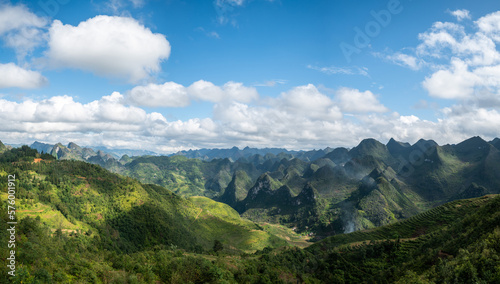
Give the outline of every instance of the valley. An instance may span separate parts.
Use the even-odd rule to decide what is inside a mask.
[[[230,206],[243,217],[258,222],[267,222],[295,228],[297,232],[314,235],[316,240],[332,235],[377,227],[408,218],[445,202],[500,192],[500,153],[498,139],[488,142],[477,136],[455,145],[439,145],[434,141],[421,139],[413,145],[391,139],[385,145],[373,139],[366,139],[354,148],[330,148],[308,151],[290,151],[275,148],[269,149],[238,148],[224,149],[205,149],[180,152],[170,156],[123,156],[117,159],[110,154],[81,147],[71,142],[67,148],[61,144],[51,146],[36,142],[31,147],[43,150],[61,160],[80,160],[100,165],[113,172],[134,178],[144,183],[156,184],[184,197],[203,196]]]
[[[271,283],[359,283],[363,281],[406,283],[410,281],[456,281],[460,279],[496,281],[500,274],[500,268],[492,263],[500,256],[499,211],[500,152],[496,141],[486,142],[477,136],[458,144],[440,146],[432,141],[422,140],[412,145],[391,140],[385,145],[373,139],[364,140],[356,147],[292,153],[240,154],[248,150],[233,150],[223,158],[200,159],[181,156],[124,156],[118,159],[104,152],[92,152],[73,143],[66,147],[61,144],[54,145],[51,151],[40,153],[31,147],[10,148],[0,144],[0,173],[2,187],[6,187],[6,175],[14,173],[17,177],[18,254],[20,281],[28,282],[36,280],[42,283],[77,281],[101,283],[149,283],[153,281],[168,283],[206,282]],[[2,219],[6,220],[6,194],[2,192]],[[7,239],[6,223],[2,222],[0,241]],[[2,277],[7,277],[7,268],[3,264]],[[7,251],[1,251],[1,258],[5,261]],[[55,251],[59,257],[50,258]]]

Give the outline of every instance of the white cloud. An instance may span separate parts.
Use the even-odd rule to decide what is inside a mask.
[[[422,70],[422,67],[428,67],[433,72],[426,76],[422,83],[423,88],[433,97],[458,100],[462,103],[471,104],[482,108],[489,103],[489,107],[495,107],[500,105],[500,99],[496,99],[500,93],[500,53],[497,45],[500,40],[500,11],[483,16],[476,21],[473,26],[467,26],[460,23],[442,22],[435,22],[430,29],[418,35],[420,43],[416,48],[406,48],[415,51],[414,55],[404,54],[398,52],[384,57],[399,65],[408,67],[414,70]],[[449,12],[460,20],[470,19],[470,15],[466,9]]]
[[[215,122],[219,124],[218,130],[220,141],[225,141],[226,147],[232,144],[240,146],[249,145],[253,145],[259,147],[289,147],[287,148],[309,147],[313,144],[317,144],[325,145],[335,134],[339,134],[338,128],[346,132],[339,117],[331,117],[319,120],[319,116],[314,114],[304,115],[301,110],[293,111],[285,106],[265,107],[263,106],[255,107],[235,102],[229,105],[217,104],[214,109],[214,116]],[[339,137],[335,139],[343,139],[343,137]],[[339,120],[332,119],[338,118]]]
[[[47,20],[36,15],[30,12],[26,6],[22,5],[13,6],[8,4],[0,5],[0,35],[5,42],[6,46],[13,48],[18,56],[19,60],[23,59],[37,47],[43,43],[44,37],[42,30],[47,24]]]
[[[470,13],[471,12],[465,9],[459,9],[461,10],[450,11],[448,12],[452,15],[456,17],[458,21],[461,21],[465,19],[471,19]]]
[[[246,0],[215,0],[214,2],[214,6],[217,13],[217,21],[221,24],[226,24],[229,22],[234,26],[238,25],[234,16],[234,9],[242,6],[248,1]]]
[[[104,11],[109,12],[116,14],[131,14],[126,10],[124,10],[130,6],[130,5],[134,8],[140,8],[144,6],[145,4],[145,0],[109,0],[105,2],[97,5],[100,8]]]
[[[138,86],[127,92],[129,102],[134,105],[140,106],[161,107],[184,107],[189,105],[192,100],[198,100],[211,102],[234,101],[247,103],[255,100],[259,98],[257,90],[252,87],[247,87],[240,83],[231,81],[221,86],[217,86],[210,82],[201,80],[195,82],[188,87],[172,82],[168,82],[162,85],[154,84],[149,84],[145,86]]]
[[[188,87],[188,91],[193,98],[205,101],[217,102],[222,100],[225,96],[224,92],[221,87],[217,86],[210,82],[202,80],[198,80]]]
[[[414,115],[402,116],[396,113],[374,113],[372,109],[360,109],[371,113],[359,112],[350,116],[343,116],[337,104],[340,97],[333,99],[323,94],[312,84],[293,88],[277,97],[261,100],[258,106],[237,102],[222,101],[214,105],[213,117],[193,118],[183,121],[169,121],[160,113],[148,113],[143,109],[128,105],[124,96],[116,92],[95,101],[83,104],[68,96],[58,96],[39,101],[31,100],[15,102],[0,98],[0,130],[3,142],[18,143],[30,143],[36,140],[67,143],[72,141],[82,145],[100,145],[125,148],[146,149],[167,153],[192,148],[225,148],[234,146],[269,147],[283,147],[291,149],[306,149],[342,146],[353,147],[364,138],[372,137],[385,143],[391,137],[401,141],[416,142],[419,138],[433,139],[440,143],[455,143],[474,135],[480,135],[487,140],[497,136],[500,128],[500,114],[497,110],[483,108],[472,105],[457,105],[441,110],[442,117],[435,122],[422,119]],[[369,100],[375,105],[381,106],[372,93],[349,89],[340,89],[338,93],[355,93],[350,98]]]
[[[454,57],[460,58],[469,65],[476,66],[496,64],[500,63],[500,54],[497,49],[495,42],[496,24],[500,25],[496,20],[500,20],[500,14],[491,14],[479,19],[476,23],[476,32],[470,33],[466,31],[464,26],[455,23],[439,22],[434,23],[431,29],[419,35],[421,42],[416,49],[416,55],[422,60],[426,57],[430,57],[430,59],[437,59],[450,60]]]
[[[479,19],[476,23],[480,31],[484,33],[493,39],[497,42],[500,42],[500,11],[499,11],[492,13],[485,16]]]
[[[200,32],[201,32],[207,36],[208,37],[217,38],[215,39],[220,39],[220,35],[217,32],[213,31],[208,31],[203,28],[203,27],[199,27],[194,30]]]
[[[0,62],[0,88],[7,88],[14,87],[26,89],[38,88],[44,86],[48,82],[46,78],[42,76],[39,72],[28,70],[20,67],[13,63],[1,64]]]
[[[128,98],[132,104],[140,106],[159,107],[184,107],[190,105],[190,99],[188,96],[186,88],[179,84],[172,82],[167,82],[162,85],[153,84],[149,84],[145,86],[138,86],[129,91]]]
[[[33,132],[55,131],[53,130],[62,129],[59,131],[72,130],[77,126],[85,128],[92,125],[98,129],[104,129],[110,124],[123,124],[127,125],[140,124],[146,119],[146,114],[144,110],[133,106],[129,107],[123,104],[123,95],[116,92],[108,96],[104,96],[99,100],[84,104],[77,102],[70,96],[57,96],[47,99],[39,101],[27,100],[20,103],[4,100],[0,100],[1,120],[11,120],[14,124],[22,122],[28,123],[19,129],[26,129],[26,125],[41,125],[46,127],[34,128]],[[50,129],[50,125],[56,125],[57,129]]]
[[[342,114],[337,106],[331,98],[319,92],[319,90],[314,85],[310,84],[308,85],[296,87],[287,92],[282,93],[280,97],[272,102],[272,105],[290,114],[316,120],[337,120],[342,118]]]
[[[235,82],[232,81],[225,83],[222,88],[226,97],[236,101],[243,102],[250,102],[254,100],[258,99],[259,95],[255,88],[251,87],[247,87],[242,84],[244,83]]]
[[[312,65],[308,65],[307,68],[310,69],[314,70],[319,71],[328,75],[342,74],[343,75],[360,75],[364,76],[369,77],[368,70],[366,67],[338,67],[334,66],[324,67],[320,67]]]
[[[47,56],[53,66],[58,67],[76,68],[90,71],[99,75],[118,77],[124,77],[133,82],[143,79],[153,73],[160,71],[160,62],[168,58],[170,54],[170,45],[163,34],[155,34],[132,18],[109,16],[97,16],[75,26],[61,24],[60,20],[55,20],[49,30],[49,38]]]
[[[223,101],[232,100],[240,102],[249,102],[258,99],[259,95],[255,88],[251,87],[246,87],[241,83],[229,81],[221,87],[214,85],[213,83],[202,80],[199,80],[190,85],[187,89],[190,96],[194,99],[213,102],[219,102]]]
[[[268,87],[274,87],[274,86],[286,84],[289,81],[282,79],[274,79],[261,83],[263,82],[253,84],[253,86]]]
[[[389,109],[380,103],[375,95],[370,91],[366,91],[362,92],[357,89],[346,88],[342,88],[338,90],[336,96],[343,111],[348,112],[361,113],[376,112],[380,113],[389,111]]]
[[[441,22],[437,22],[433,24],[430,30],[424,33],[419,34],[418,38],[422,42],[417,48],[417,54],[423,56],[431,56],[437,58],[442,57],[441,51],[446,48],[451,48],[455,47],[456,52],[458,49],[459,43],[457,39],[465,36],[464,27],[454,23]]]
[[[138,8],[144,6],[145,2],[145,0],[130,0],[131,4],[132,3],[134,7]]]
[[[27,27],[36,27],[40,28],[43,27],[47,24],[46,20],[37,16],[29,11],[24,5],[12,6],[8,4],[6,5],[0,5],[0,35],[7,33],[14,30],[18,30]]]
[[[451,69],[441,70],[434,73],[429,77],[426,78],[422,84],[424,88],[428,91],[431,96],[448,99],[464,99],[472,96],[474,92],[474,88],[479,81],[480,83],[480,78],[469,71],[466,63],[459,59],[453,59]]]
[[[422,62],[414,56],[409,55],[397,52],[397,53],[391,55],[387,55],[383,56],[384,55],[377,54],[377,56],[383,57],[391,61],[395,64],[405,67],[407,67],[413,70],[417,70],[421,69],[422,65]]]

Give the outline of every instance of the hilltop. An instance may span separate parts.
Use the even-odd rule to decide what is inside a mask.
[[[157,184],[183,196],[204,196],[229,205],[243,216],[255,221],[282,224],[301,232],[316,235],[317,240],[333,234],[372,228],[404,219],[448,201],[476,197],[492,193],[499,193],[500,178],[496,173],[500,171],[500,162],[499,138],[488,142],[478,137],[473,137],[455,145],[439,145],[434,141],[421,139],[412,145],[392,139],[385,145],[374,139],[366,139],[351,149],[341,148],[306,151],[289,151],[277,148],[257,149],[253,148],[207,149],[185,151],[169,156],[123,156],[119,159],[111,154],[70,143],[66,146],[58,144],[52,146],[50,154],[61,160],[79,160],[100,165],[113,172],[135,178],[145,183]],[[273,188],[261,183],[262,176],[268,179]],[[43,148],[44,144],[36,143],[32,147]],[[314,198],[298,198],[307,194]]]
[[[175,179],[165,188],[112,173],[100,166],[80,161],[59,159],[49,154],[41,154],[26,146],[4,151],[0,156],[0,177],[14,172],[18,178],[17,208],[19,243],[20,281],[66,282],[78,279],[88,282],[210,282],[225,281],[242,283],[281,282],[359,283],[363,281],[401,283],[420,281],[475,282],[482,280],[491,283],[499,280],[495,266],[490,265],[500,258],[499,197],[490,193],[497,191],[494,172],[499,150],[490,143],[476,137],[458,144],[440,146],[424,139],[413,145],[391,142],[389,147],[368,139],[359,148],[335,150],[312,162],[295,159],[279,159],[270,155],[263,159],[231,162],[228,158],[205,161],[178,156],[168,157],[138,157],[118,163],[121,170],[158,167],[155,173],[168,174]],[[205,177],[212,177],[212,185],[229,180],[222,196],[231,206],[200,196],[184,197],[168,189],[173,188],[182,193],[190,192],[197,181],[202,186]],[[412,147],[418,147],[423,161],[407,164],[397,171],[393,153],[398,153],[398,157],[412,157]],[[418,175],[445,183],[430,194],[415,186]],[[1,222],[0,241],[7,238],[6,222]],[[455,177],[463,184],[457,189],[450,188]],[[309,247],[304,234],[313,235],[314,244]],[[1,218],[6,219],[6,202],[2,202]],[[443,201],[429,200],[429,196],[441,196]],[[78,145],[68,145],[71,151],[79,150]],[[2,278],[7,270],[3,264]],[[7,259],[4,250],[0,258]],[[426,210],[423,205],[435,208]]]
[[[421,139],[412,145],[392,139],[385,145],[373,139],[365,139],[352,149],[339,148],[310,152],[290,152],[255,154],[252,148],[216,150],[212,153],[248,153],[235,160],[231,158],[203,158],[191,159],[185,156],[160,156],[124,157],[118,161],[108,162],[102,165],[115,172],[138,179],[143,182],[158,184],[184,196],[203,196],[228,204],[243,216],[255,221],[281,224],[305,233],[316,235],[317,239],[340,233],[372,228],[408,218],[418,213],[449,201],[499,192],[500,178],[496,173],[500,171],[500,151],[495,147],[497,140],[487,142],[479,137],[473,137],[455,145],[439,145],[434,141]]]

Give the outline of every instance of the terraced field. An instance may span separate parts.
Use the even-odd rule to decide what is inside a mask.
[[[33,218],[40,217],[41,221],[46,224],[53,228],[60,229],[64,232],[75,232],[79,230],[83,231],[87,231],[90,227],[81,222],[72,223],[58,210],[54,209],[47,205],[41,203],[29,204],[22,204],[23,201],[17,199],[16,215],[17,221],[18,221],[29,216]],[[1,202],[5,202],[7,198],[7,194],[3,192],[0,196]]]
[[[434,231],[443,229],[443,225],[445,226],[454,221],[473,211],[480,206],[498,195],[487,195],[478,198],[454,201],[437,207],[402,221],[389,225],[369,230],[357,231],[352,233],[333,236],[325,239],[311,246],[311,249],[331,247],[346,247],[372,241],[372,242],[386,240],[399,240],[404,242],[404,246],[414,246],[426,238],[430,238]]]

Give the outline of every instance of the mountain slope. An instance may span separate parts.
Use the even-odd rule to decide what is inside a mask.
[[[23,160],[33,154],[20,149],[14,149],[2,155],[20,154],[16,163],[0,163],[0,173],[17,173],[20,184],[17,194],[18,200],[25,200],[19,208],[19,217],[40,216],[53,230],[79,231],[94,237],[96,233],[103,238],[100,245],[107,249],[128,252],[136,251],[157,245],[175,245],[181,248],[192,251],[210,250],[215,239],[219,240],[229,248],[236,251],[250,251],[270,246],[286,245],[285,241],[262,231],[253,233],[257,226],[253,223],[222,212],[212,212],[208,218],[211,225],[207,226],[208,222],[195,203],[177,195],[160,186],[149,184],[142,184],[130,178],[126,178],[109,172],[101,167],[78,161],[41,161],[37,163]],[[227,207],[228,206],[211,201],[211,206]]]
[[[228,185],[223,194],[223,195],[218,198],[217,201],[225,203],[234,208],[236,207],[238,202],[244,200],[247,195],[247,188],[250,188],[252,184],[252,181],[245,171],[240,170],[235,172],[231,181]]]
[[[2,153],[8,150],[6,146],[0,141],[0,153]]]
[[[362,231],[330,237],[303,250],[291,249],[267,254],[247,266],[263,264],[271,269],[263,271],[268,275],[275,273],[294,275],[288,283],[302,282],[309,283],[498,283],[500,279],[498,263],[500,259],[500,196],[485,196],[480,198],[455,201],[415,216],[407,220],[367,231]]]
[[[200,154],[213,153],[205,160],[188,158],[181,156],[162,156],[124,157],[118,161],[99,151],[86,160],[101,165],[114,172],[136,178],[142,182],[158,184],[182,196],[204,196],[228,204],[246,217],[256,220],[273,222],[292,227],[297,227],[302,232],[316,233],[318,238],[336,233],[382,225],[409,217],[419,212],[451,200],[500,192],[500,150],[478,137],[473,137],[456,145],[438,145],[435,141],[421,139],[412,145],[392,139],[385,145],[373,139],[366,139],[350,150],[342,148],[307,151],[288,151],[277,153],[279,149],[230,149],[198,150]],[[280,186],[272,190],[265,190],[249,199],[248,194],[262,175],[267,175]],[[303,208],[294,208],[293,201],[309,185],[317,192],[316,201]],[[69,153],[61,145],[57,145],[62,158],[77,154],[82,157],[83,148],[71,143],[67,148]],[[218,155],[232,156],[224,159],[212,159]],[[374,172],[385,173],[380,176],[372,176]],[[309,220],[297,222],[299,216]]]

